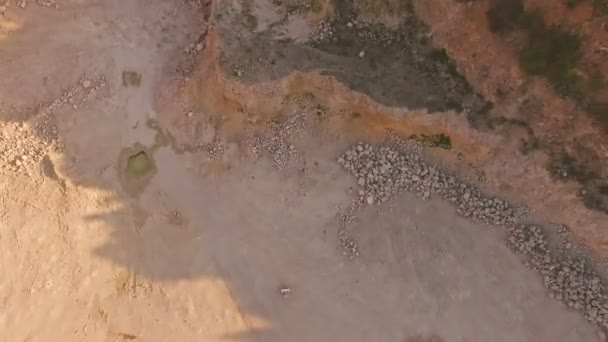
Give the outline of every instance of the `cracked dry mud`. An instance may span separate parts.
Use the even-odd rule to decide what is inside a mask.
[[[587,242],[595,231],[607,226],[605,213],[587,214],[582,203],[571,206],[572,223],[534,199],[538,187],[551,185],[547,177],[512,182],[514,189],[504,189],[505,180],[514,175],[510,164],[505,164],[510,154],[498,133],[478,130],[477,123],[489,108],[481,93],[471,88],[419,18],[407,15],[397,36],[389,34],[388,23],[371,22],[356,13],[366,2],[227,0],[0,1],[0,341],[605,341],[608,311],[602,250]],[[540,173],[534,160],[513,156],[509,163],[521,163],[531,178]],[[577,197],[563,196],[562,209]],[[572,194],[555,184],[555,194]]]

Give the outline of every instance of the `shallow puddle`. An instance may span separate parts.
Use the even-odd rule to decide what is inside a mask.
[[[126,171],[129,176],[137,178],[142,177],[154,170],[154,164],[152,160],[145,151],[141,151],[137,153],[128,157]]]
[[[138,143],[131,147],[127,148],[122,151],[119,157],[118,170],[120,180],[123,187],[130,195],[137,195],[142,191],[156,172],[156,165],[152,156],[146,147]]]

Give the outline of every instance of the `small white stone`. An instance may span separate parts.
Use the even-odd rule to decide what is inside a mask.
[[[353,23],[352,22],[348,22],[347,25],[348,28],[352,28],[353,27]]]
[[[362,51],[359,53],[359,57],[362,58],[365,56],[365,51]]]
[[[372,196],[368,196],[366,200],[367,204],[369,204],[370,205],[374,203],[374,197]]]
[[[194,115],[195,114],[191,111],[187,113],[188,118],[189,117],[193,117]]]

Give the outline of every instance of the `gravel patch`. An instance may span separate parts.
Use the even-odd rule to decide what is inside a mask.
[[[397,141],[395,146],[376,146],[363,143],[359,143],[349,149],[338,158],[338,163],[347,171],[356,178],[359,189],[351,207],[339,217],[338,241],[345,254],[352,258],[359,255],[358,243],[348,236],[348,226],[355,216],[356,211],[367,205],[378,205],[388,201],[404,190],[415,192],[422,199],[427,199],[431,196],[439,196],[456,206],[458,214],[472,220],[506,228],[508,247],[523,258],[526,266],[536,271],[540,274],[551,297],[559,300],[570,309],[580,311],[587,320],[598,327],[602,336],[608,329],[608,301],[605,284],[593,267],[585,258],[575,254],[573,245],[563,231],[559,232],[560,241],[558,249],[550,246],[545,229],[541,226],[524,223],[527,213],[526,208],[517,206],[502,199],[486,195],[460,178],[426,162],[418,153],[420,148],[405,141]]]
[[[339,164],[357,178],[357,182],[360,187],[358,194],[359,202],[367,204],[385,203],[403,190],[414,191],[421,199],[426,199],[433,195],[438,195],[455,204],[460,215],[471,219],[489,224],[499,225],[514,224],[520,221],[526,212],[525,208],[515,206],[504,200],[484,195],[477,189],[464,183],[456,177],[445,172],[436,166],[430,165],[423,160],[417,152],[401,153],[396,149],[384,146],[374,146],[361,143],[345,152],[338,160]]]
[[[524,256],[526,266],[538,272],[543,278],[544,285],[549,291],[551,297],[559,300],[569,308],[580,311],[588,321],[596,325],[604,331],[608,330],[608,300],[605,284],[597,272],[593,271],[593,266],[583,256],[572,256],[567,251],[572,249],[572,243],[566,240],[562,241],[561,250],[556,250],[549,247],[547,235],[543,227],[536,225],[521,224],[507,227],[507,245],[516,253]]]
[[[47,152],[49,146],[46,142],[39,139],[36,133],[28,124],[11,122],[0,122],[0,170],[21,175],[30,176],[37,170],[37,166]]]
[[[100,75],[85,75],[74,85],[64,90],[60,97],[47,104],[39,105],[36,112],[29,120],[22,122],[0,122],[0,170],[19,175],[29,176],[40,170],[39,166],[45,156],[50,152],[61,152],[64,148],[59,139],[59,133],[55,117],[57,111],[71,108],[75,110],[81,107],[85,107],[88,100],[97,95],[107,85],[107,78]]]

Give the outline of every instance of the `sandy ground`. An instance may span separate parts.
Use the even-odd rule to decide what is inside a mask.
[[[183,48],[197,41],[203,26],[197,7],[187,2],[150,0],[88,2],[83,0],[58,2],[58,8],[39,6],[31,1],[24,9],[12,4],[0,19],[0,90],[2,167],[0,173],[0,341],[405,341],[409,342],[504,341],[600,341],[594,329],[580,316],[547,297],[538,276],[525,268],[505,246],[501,231],[459,218],[452,207],[438,199],[423,201],[406,193],[387,206],[366,208],[350,228],[360,243],[361,257],[351,260],[342,254],[336,243],[337,213],[349,205],[355,183],[334,161],[349,144],[353,136],[324,137],[304,130],[289,139],[297,152],[297,165],[279,171],[267,157],[245,158],[241,141],[229,141],[220,159],[211,159],[205,151],[179,149],[163,123],[170,117],[207,119],[216,114],[189,109],[191,105],[180,102],[183,112],[158,111],[158,99],[162,90],[181,79],[190,59]],[[145,151],[154,161],[148,175],[134,183],[124,173],[125,157],[135,150]],[[52,104],[66,95],[73,100]],[[290,288],[288,296],[281,295],[280,288]],[[40,130],[40,123],[53,129]]]

